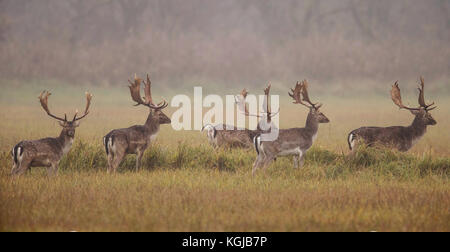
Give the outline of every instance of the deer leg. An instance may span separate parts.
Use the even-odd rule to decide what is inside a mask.
[[[137,173],[140,167],[142,157],[144,152],[139,150],[138,150],[136,154],[136,167],[135,169]]]
[[[49,176],[53,176],[57,175],[58,171],[58,163],[52,163],[50,167],[49,167],[47,171],[48,175]]]
[[[260,166],[264,158],[263,154],[261,152],[257,157],[253,165],[252,172],[252,176],[254,175],[256,171]]]
[[[125,156],[125,153],[115,153],[114,158],[112,162],[112,167],[111,167],[114,174],[116,172],[118,167],[122,161]]]
[[[15,172],[18,168],[17,164],[13,161],[13,166],[10,173],[12,174],[16,173]]]
[[[295,155],[294,154],[293,159],[294,168],[297,169],[299,164],[298,161],[298,157],[299,156]]]
[[[112,172],[112,168],[114,157],[112,153],[109,153],[107,156],[107,171],[108,173]]]
[[[23,162],[20,162],[16,165],[16,169],[11,172],[11,175],[20,175],[24,173],[30,168],[31,164],[31,162],[27,162],[21,161]]]
[[[298,156],[299,155],[298,159],[299,161],[298,160],[299,164],[299,168],[302,168],[304,164],[304,155],[305,157],[304,153],[306,152],[300,151],[299,152]]]
[[[267,155],[264,161],[263,166],[264,172],[266,171],[268,166],[270,166],[270,164],[274,161],[275,157],[276,156],[270,155],[268,157]]]

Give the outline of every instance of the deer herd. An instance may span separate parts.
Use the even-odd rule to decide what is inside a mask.
[[[260,118],[256,129],[239,128],[227,125],[205,125],[202,130],[207,132],[208,141],[214,148],[254,148],[257,155],[253,165],[252,175],[260,168],[266,169],[278,156],[293,156],[293,162],[295,169],[303,166],[306,152],[310,149],[317,137],[319,124],[331,121],[320,111],[322,104],[312,102],[308,92],[308,82],[304,80],[295,84],[288,94],[293,99],[293,103],[305,106],[309,110],[304,128],[279,129],[277,139],[269,141],[263,138],[263,134],[279,128],[272,122],[272,117],[280,112],[272,113],[269,104],[270,83],[264,90],[264,98],[263,111],[258,114],[249,114],[245,100],[248,94],[245,88],[235,99],[245,116],[254,116]],[[126,128],[113,130],[103,137],[103,142],[107,158],[107,171],[115,173],[119,165],[127,154],[136,154],[136,172],[140,167],[142,158],[144,153],[158,134],[161,124],[170,124],[172,120],[162,111],[169,104],[164,100],[157,104],[152,100],[151,83],[148,75],[145,81],[135,76],[134,82],[128,80],[132,100],[136,102],[135,106],[142,105],[149,108],[149,113],[144,125],[136,125]],[[86,93],[86,106],[82,116],[78,116],[78,110],[74,115],[72,120],[68,120],[65,113],[64,118],[56,116],[49,111],[48,98],[52,94],[44,90],[39,97],[40,104],[47,114],[58,121],[62,129],[58,137],[35,140],[25,140],[20,142],[13,147],[11,153],[13,161],[12,175],[21,175],[32,167],[48,167],[48,173],[52,175],[57,173],[60,160],[71,148],[75,135],[75,130],[80,124],[80,120],[88,115],[92,97],[90,93]],[[402,152],[407,151],[425,134],[427,126],[437,124],[429,112],[435,108],[434,103],[426,104],[424,97],[424,79],[420,77],[418,107],[408,107],[403,105],[398,82],[393,85],[391,91],[391,97],[395,105],[402,109],[408,110],[415,116],[411,126],[371,127],[362,127],[349,132],[347,139],[350,151],[354,153],[359,144],[363,143],[368,146],[382,146],[395,149]],[[144,86],[144,97],[140,96],[142,82]]]

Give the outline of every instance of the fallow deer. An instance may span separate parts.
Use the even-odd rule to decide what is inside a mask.
[[[142,157],[145,151],[157,135],[160,129],[160,124],[170,124],[171,120],[161,111],[169,105],[164,99],[159,105],[154,105],[151,94],[151,82],[149,77],[147,74],[147,82],[144,81],[145,100],[142,100],[140,93],[141,82],[142,80],[135,76],[134,82],[128,80],[130,84],[129,87],[132,100],[138,103],[134,106],[142,105],[147,107],[151,110],[144,125],[136,125],[128,128],[116,129],[108,133],[103,139],[104,144],[108,160],[108,172],[115,172],[123,159],[127,154],[136,154],[136,171],[138,171]]]
[[[260,136],[256,136],[254,139],[255,148],[258,155],[253,165],[252,174],[254,175],[258,168],[263,167],[265,170],[271,162],[275,160],[277,156],[281,156],[294,155],[294,167],[302,167],[304,163],[304,157],[307,151],[313,144],[317,136],[320,123],[328,123],[329,119],[319,110],[322,104],[312,103],[310,100],[308,93],[308,83],[305,79],[302,83],[297,82],[294,89],[291,89],[292,93],[288,93],[294,100],[294,104],[300,104],[309,108],[309,113],[307,117],[305,128],[279,129],[278,138],[274,141],[262,141]],[[309,105],[308,105],[302,101],[306,101]]]
[[[30,169],[32,167],[48,167],[48,174],[53,175],[57,173],[58,169],[58,165],[63,156],[70,150],[74,140],[75,134],[75,130],[79,125],[79,121],[89,113],[89,108],[91,103],[92,95],[86,92],[87,104],[83,116],[77,117],[77,111],[72,120],[68,122],[66,114],[63,118],[55,116],[51,113],[48,107],[48,97],[52,94],[47,91],[42,91],[39,97],[40,103],[42,107],[49,116],[57,120],[62,128],[59,137],[53,138],[45,138],[37,140],[27,141],[28,140],[22,141],[15,145],[11,152],[13,160],[13,167],[11,173],[19,175]]]
[[[429,111],[435,109],[434,102],[430,104],[426,104],[424,98],[424,79],[420,76],[419,96],[418,101],[419,107],[414,108],[406,107],[402,102],[398,81],[393,84],[391,91],[391,97],[395,105],[396,105],[401,109],[407,109],[414,115],[414,119],[411,125],[407,126],[375,127],[361,127],[350,132],[347,139],[350,150],[354,151],[358,142],[362,141],[369,146],[380,145],[386,147],[391,147],[403,152],[408,151],[425,133],[428,125],[434,125],[437,123]]]
[[[224,124],[214,126],[210,124],[205,125],[202,129],[202,131],[206,130],[209,143],[215,147],[227,147],[234,148],[232,147],[247,148],[253,148],[253,138],[258,135],[264,132],[262,129],[261,124],[265,122],[271,122],[271,117],[277,114],[272,114],[269,105],[269,97],[270,89],[271,85],[269,84],[267,88],[264,89],[265,96],[264,105],[263,103],[264,112],[254,115],[249,113],[247,107],[245,103],[245,99],[249,92],[245,89],[242,90],[240,95],[234,97],[239,109],[247,116],[255,116],[259,118],[264,118],[258,122],[257,129],[253,130],[248,129],[244,128],[239,128],[234,126],[230,127]]]

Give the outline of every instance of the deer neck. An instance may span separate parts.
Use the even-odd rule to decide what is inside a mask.
[[[158,121],[153,119],[152,114],[150,113],[144,125],[149,135],[152,135],[158,132],[160,127],[160,125]]]
[[[411,125],[408,128],[411,130],[413,139],[414,138],[419,138],[425,134],[427,126],[418,116],[416,116],[413,121]]]
[[[72,137],[68,136],[66,131],[67,130],[63,129],[60,134],[58,138],[57,139],[60,144],[62,148],[63,154],[66,154],[70,149],[73,143],[74,137]]]
[[[309,113],[307,118],[305,128],[311,135],[311,136],[315,136],[317,134],[319,126],[319,122],[318,121],[312,114],[313,113]]]

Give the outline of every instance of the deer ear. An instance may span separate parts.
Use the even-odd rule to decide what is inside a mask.
[[[79,121],[75,121],[73,124],[73,127],[79,127],[80,123]]]
[[[65,122],[59,121],[58,122],[61,127],[65,127]]]

